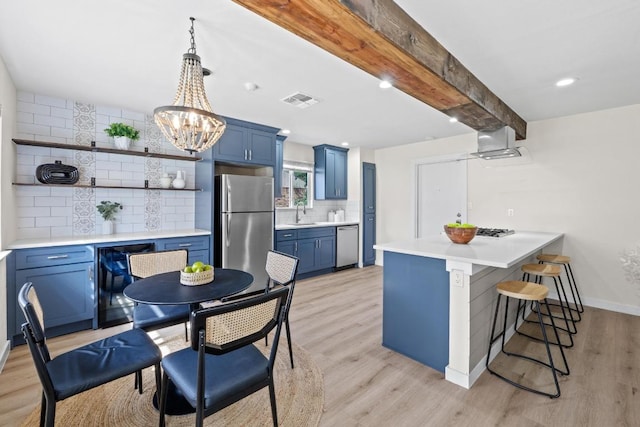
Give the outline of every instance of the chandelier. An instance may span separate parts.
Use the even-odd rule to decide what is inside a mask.
[[[196,19],[191,16],[190,41],[191,46],[183,56],[182,68],[178,88],[172,105],[159,107],[154,110],[154,118],[157,125],[168,140],[177,148],[191,153],[204,151],[212,147],[219,139],[225,130],[226,126],[225,120],[212,112],[212,108],[206,97],[203,79],[203,70],[200,59],[196,52],[193,23]]]

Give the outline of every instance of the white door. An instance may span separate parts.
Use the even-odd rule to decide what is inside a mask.
[[[456,156],[455,158],[426,159],[416,162],[415,185],[416,190],[415,235],[418,238],[443,232],[443,224],[455,222],[459,219],[462,223],[467,221],[467,161]]]

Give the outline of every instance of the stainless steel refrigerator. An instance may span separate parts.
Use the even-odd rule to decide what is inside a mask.
[[[265,267],[267,252],[273,248],[274,212],[273,177],[234,175],[224,174],[215,177],[215,217],[214,221],[215,233],[214,265],[218,267],[238,269],[251,273],[254,277],[254,281],[249,290],[253,290],[264,287],[268,279]]]

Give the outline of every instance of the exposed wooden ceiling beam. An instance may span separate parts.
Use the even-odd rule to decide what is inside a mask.
[[[494,94],[412,18],[391,0],[232,0],[248,9],[367,72],[379,78],[387,76],[393,80],[395,87],[478,131],[494,130],[506,125],[514,129],[519,140],[526,137],[526,122]]]

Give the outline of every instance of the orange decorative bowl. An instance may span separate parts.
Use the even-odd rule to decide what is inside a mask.
[[[477,231],[477,227],[470,228],[454,227],[450,227],[444,224],[444,230],[449,238],[453,243],[460,244],[466,244],[470,242],[475,236]]]

